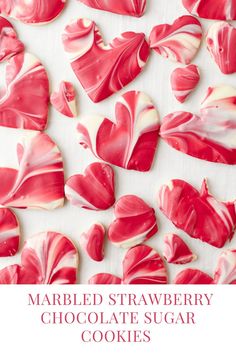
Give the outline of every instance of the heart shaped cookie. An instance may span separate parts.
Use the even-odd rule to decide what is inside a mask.
[[[192,14],[198,16],[202,18],[218,20],[236,20],[236,1],[234,0],[182,0],[183,4],[188,11]]]
[[[117,102],[115,107],[116,119],[116,124],[104,116],[89,116],[82,118],[77,128],[79,135],[79,142],[85,148],[89,148],[95,156],[107,162],[129,170],[145,171],[149,171],[152,165],[158,140],[158,136],[160,125],[159,120],[159,116],[149,97],[144,93],[136,91],[130,91],[121,96]]]
[[[189,96],[194,90],[198,84],[200,79],[200,74],[199,70],[197,66],[192,64],[193,65],[189,65],[186,67],[182,68],[178,68],[173,71],[171,75],[171,85],[173,93],[176,98],[180,103],[184,103]]]
[[[236,35],[236,28],[226,22],[220,21],[222,22],[217,22],[212,25],[209,29],[206,38],[207,48],[211,55],[214,60],[219,67],[222,73],[227,74],[231,74],[236,72],[236,51],[235,47]]]
[[[105,230],[102,224],[93,224],[88,231],[83,233],[80,237],[80,244],[85,251],[91,259],[95,261],[100,262],[104,259],[104,248]]]
[[[167,58],[173,61],[182,63],[183,64],[188,64],[192,61],[196,54],[200,46],[202,37],[202,28],[200,22],[195,18],[191,16],[182,16],[176,20],[172,25],[166,24],[162,24],[154,27],[151,32],[149,39],[150,47],[165,58]]]
[[[86,5],[96,9],[107,11],[115,13],[124,15],[128,15],[137,17],[141,17],[144,13],[146,6],[146,0],[110,0],[109,1],[105,0],[79,0]]]
[[[108,232],[108,238],[114,245],[125,248],[129,248],[146,241],[154,235],[155,235],[158,230],[158,228],[154,209],[147,204],[140,198],[134,195],[125,195],[119,199],[115,205],[114,213],[116,218],[109,227]]]
[[[17,253],[19,246],[20,235],[19,224],[17,219],[15,215],[10,209],[4,208],[0,208],[0,257],[6,257],[15,255]]]
[[[233,250],[224,250],[219,257],[217,264],[217,265],[214,276],[214,283],[219,284],[236,284],[236,251],[235,249]]]
[[[163,120],[160,131],[160,136],[171,146],[177,150],[197,158],[217,163],[229,164],[236,165],[236,89],[229,86],[209,87],[206,97],[203,102],[199,116],[188,112],[181,111],[172,113],[166,116]]]
[[[65,185],[65,194],[67,198],[71,203],[73,205],[87,209],[94,210],[105,210],[109,208],[113,205],[115,201],[114,188],[114,174],[113,170],[109,165],[102,163],[93,163],[88,166],[85,171],[83,175],[74,175],[68,179]]]
[[[146,245],[139,245],[132,248],[127,252],[123,261],[123,284],[156,284],[163,285],[168,283],[167,272],[164,263],[162,259],[156,251],[152,248]]]
[[[98,273],[100,274],[96,274],[90,278],[88,282],[89,284],[98,285],[109,285],[107,284],[117,285],[122,283],[122,279],[111,274],[107,273]]]
[[[197,257],[183,240],[182,238],[175,234],[166,234],[164,238],[164,250],[163,255],[166,260],[168,263],[179,264],[184,264],[189,263],[194,261],[198,258]]]
[[[71,66],[80,82],[90,98],[96,103],[108,97],[121,89],[133,80],[142,70],[145,64],[148,59],[150,50],[143,33],[126,32],[113,40],[109,45],[105,45],[95,22],[87,19],[78,19],[67,26],[62,37],[64,48],[70,59]]]
[[[4,283],[5,284],[56,284],[60,285],[67,284],[75,284],[76,282],[78,267],[78,253],[75,247],[68,237],[56,232],[44,232],[36,235],[26,241],[23,247],[21,258],[21,265],[14,265],[6,268],[0,271],[0,284]]]
[[[53,92],[50,97],[50,101],[53,106],[57,111],[66,116],[70,118],[76,117],[77,116],[76,97],[76,93],[74,88],[72,84],[69,82],[62,81],[60,84],[59,91],[57,92]]]
[[[163,261],[157,252],[152,248],[146,245],[138,245],[128,250],[123,260],[123,279],[108,273],[100,273],[95,275],[88,280],[90,284],[145,284],[167,284],[168,280],[167,276],[167,272]]]
[[[0,141],[3,140],[3,136],[7,135],[9,141],[13,141],[17,144],[12,148],[16,150],[15,155],[12,150],[8,150],[9,156],[8,166],[0,167],[0,179],[1,183],[0,192],[0,206],[20,208],[53,209],[63,206],[64,198],[64,178],[62,156],[55,143],[51,140],[49,136],[44,133],[33,131],[11,129],[5,128],[0,128]],[[14,159],[16,164],[18,164],[18,168],[12,167]]]
[[[186,269],[177,274],[177,275],[174,281],[174,284],[200,284],[198,285],[205,284],[213,284],[213,280],[209,275],[205,273],[200,270],[196,269]]]
[[[234,234],[236,226],[236,217],[235,202],[221,202],[217,200],[209,193],[206,181],[204,179],[200,193],[192,186],[185,181],[176,179],[169,182],[170,183],[161,187],[158,198],[158,205],[160,209],[168,219],[170,219],[177,228],[181,229],[194,238],[198,239],[211,245],[220,248],[224,246],[226,242],[231,240]]]
[[[8,16],[21,21],[28,24],[44,24],[53,21],[61,12],[65,6],[66,0],[22,0],[0,0],[0,13],[4,15],[4,16]]]
[[[0,96],[0,126],[15,128],[38,130],[42,130],[46,127],[48,116],[49,92],[49,83],[47,74],[45,69],[39,60],[29,53],[20,53],[10,59],[6,67],[6,88]]]
[[[7,285],[8,284],[20,284],[20,276],[21,268],[19,265],[15,264],[6,267],[0,270],[0,282],[1,286],[3,284]]]
[[[4,18],[0,16],[0,63],[11,58],[13,56],[23,51],[24,47],[23,43],[19,40],[16,32],[14,28],[10,22]]]

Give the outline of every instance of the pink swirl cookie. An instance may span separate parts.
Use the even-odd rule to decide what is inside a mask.
[[[0,11],[4,16],[8,16],[21,21],[28,24],[44,24],[53,21],[61,12],[64,8],[66,0],[29,0],[31,1],[25,0],[0,0]]]
[[[193,65],[189,65],[186,67],[182,68],[178,68],[173,71],[171,75],[171,85],[173,93],[176,98],[180,103],[184,103],[189,96],[194,90],[198,84],[200,79],[200,74],[199,70],[197,66],[192,64]]]
[[[160,285],[167,284],[167,272],[163,261],[159,255],[155,250],[150,247],[146,245],[139,245],[132,248],[127,252],[125,257],[123,261],[123,284],[158,284]]]
[[[81,84],[93,102],[98,102],[103,100],[121,89],[136,78],[136,77],[143,69],[149,56],[149,46],[145,39],[145,35],[142,33],[127,32],[114,39],[110,44],[105,45],[98,28],[93,21],[86,19],[79,19],[66,26],[64,33],[62,37],[64,48],[70,60],[71,66]]]
[[[114,213],[116,218],[109,227],[108,232],[108,237],[111,242],[115,245],[120,247],[127,248],[134,246],[143,242],[155,235],[158,230],[158,228],[154,209],[147,204],[140,198],[134,195],[125,195],[119,199],[115,205]]]
[[[236,20],[236,0],[182,0],[183,4],[188,11],[192,14],[200,17],[208,19],[221,20]]]
[[[191,16],[182,16],[176,20],[172,25],[166,24],[162,24],[154,27],[151,32],[149,39],[150,47],[165,58],[167,58],[173,61],[182,63],[183,64],[188,64],[192,61],[196,54],[200,46],[202,37],[202,28],[200,22],[195,18]]]
[[[4,208],[0,208],[0,257],[4,257],[11,256],[15,255],[17,253],[19,246],[20,234],[20,230],[18,221],[15,215],[10,209]]]
[[[27,240],[24,245],[21,256],[21,265],[14,265],[7,267],[0,271],[0,284],[61,284],[59,285],[68,284],[76,284],[78,265],[78,253],[72,242],[65,236],[56,232],[42,232]]]
[[[16,141],[14,146],[16,158],[17,168],[12,167],[12,160],[9,158],[9,166],[0,167],[0,178],[1,182],[0,197],[0,205],[7,207],[23,208],[50,209],[54,209],[63,205],[64,199],[64,178],[62,156],[56,145],[49,136],[42,132],[23,130],[19,131],[15,129],[0,128],[0,142],[3,135],[7,134],[9,140]],[[9,156],[14,156],[13,152],[10,152]]]
[[[154,158],[158,140],[158,135],[160,126],[158,113],[149,97],[144,93],[137,91],[130,91],[121,96],[116,103],[115,109],[116,117],[116,123],[105,117],[96,115],[94,116],[88,116],[81,119],[77,129],[79,133],[79,142],[85,148],[89,148],[95,156],[107,162],[129,170],[135,170],[144,172],[150,170]]]
[[[23,247],[21,258],[21,283],[26,284],[75,284],[76,282],[78,266],[78,253],[73,243],[69,239],[68,237],[56,232],[42,232],[27,240]]]
[[[0,270],[0,284],[2,285],[19,284],[20,282],[20,276],[21,268],[19,265],[15,264],[6,267]]]
[[[214,283],[221,284],[236,284],[236,250],[224,250],[221,254],[218,260],[218,261],[214,276]]]
[[[213,279],[207,274],[197,269],[186,269],[177,274],[177,275],[174,281],[175,284],[186,284],[184,285],[193,284],[200,284],[198,285],[205,284],[211,284],[213,283]]]
[[[232,239],[236,225],[236,216],[235,203],[231,202],[221,202],[217,200],[211,195],[209,194],[207,184],[205,180],[203,182],[202,187],[200,192],[183,180],[174,179],[167,185],[162,186],[159,192],[158,203],[159,208],[165,215],[177,228],[181,229],[191,236],[218,248],[223,247],[226,242]]]
[[[89,279],[88,283],[94,285],[106,285],[110,284],[115,285],[121,284],[122,282],[121,278],[120,278],[108,273],[100,273],[93,276]]]
[[[65,195],[72,205],[91,210],[105,210],[111,207],[115,203],[115,198],[114,173],[113,169],[108,165],[104,163],[91,163],[86,169],[83,175],[78,174],[70,177],[67,181],[65,185]]]
[[[109,1],[105,0],[79,0],[86,5],[96,9],[107,11],[115,13],[124,15],[128,15],[137,17],[141,17],[144,13],[146,6],[146,0],[110,0]]]
[[[217,163],[232,164],[236,164],[236,89],[229,86],[219,86],[217,87],[210,87],[202,104],[200,115],[196,115],[188,112],[181,111],[169,114],[163,120],[160,131],[161,137],[172,147],[188,155],[205,160]]]
[[[167,272],[163,261],[159,255],[155,250],[150,247],[146,245],[138,245],[128,250],[124,258],[123,263],[123,279],[108,273],[101,273],[97,274],[90,278],[89,283],[92,284],[132,284],[130,285],[139,284],[167,284]]]
[[[70,118],[76,117],[77,116],[76,97],[76,93],[74,88],[72,84],[69,82],[62,81],[60,84],[59,91],[57,92],[53,92],[51,95],[50,99],[51,103],[56,110],[62,114]]]
[[[38,59],[29,53],[21,53],[12,57],[9,61],[6,67],[6,88],[0,98],[0,126],[4,126],[12,128],[16,128],[38,130],[44,130],[47,124],[48,115],[49,93],[49,83],[47,73],[44,67]]]
[[[13,56],[23,51],[24,47],[23,43],[19,40],[16,32],[14,28],[10,22],[4,18],[0,16],[0,63],[11,58]]]
[[[236,32],[236,28],[226,22],[220,21],[222,22],[217,22],[212,25],[209,29],[206,38],[207,48],[211,55],[214,60],[223,74],[231,74],[236,72],[236,57],[235,50]]]
[[[166,234],[164,238],[164,246],[165,246],[163,254],[164,257],[168,263],[179,264],[184,264],[189,263],[194,261],[198,258],[197,257],[191,250],[188,246],[178,235],[174,234]]]
[[[86,252],[91,259],[95,261],[100,262],[104,259],[104,250],[105,230],[102,224],[93,224],[88,231],[83,233],[80,237],[80,243],[82,247]]]

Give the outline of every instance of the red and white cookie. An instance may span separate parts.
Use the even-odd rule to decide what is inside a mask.
[[[1,285],[20,284],[21,275],[21,268],[19,265],[15,264],[6,267],[0,270],[0,283]]]
[[[158,228],[154,209],[147,204],[140,198],[134,195],[125,195],[119,199],[115,205],[114,213],[116,218],[112,223],[109,228],[108,233],[108,237],[111,242],[115,245],[119,247],[127,248],[132,247],[145,241],[155,235],[158,230]]]
[[[91,210],[105,210],[109,208],[114,204],[115,200],[114,172],[112,168],[108,165],[104,163],[92,163],[85,169],[84,175],[78,174],[70,177],[67,181],[65,185],[65,195],[72,205]]]
[[[56,232],[43,232],[34,236],[26,241],[23,247],[21,258],[21,283],[26,284],[75,284],[76,282],[78,266],[78,253],[73,243],[66,236]]]
[[[218,20],[236,20],[236,1],[234,0],[182,0],[183,4],[188,11],[193,15],[198,16],[202,18]]]
[[[23,52],[12,57],[9,61],[6,67],[6,87],[0,97],[0,126],[15,128],[38,130],[44,130],[47,124],[48,115],[49,93],[49,83],[47,73],[43,65],[36,57],[31,54]]]
[[[235,231],[236,223],[236,216],[235,203],[231,202],[221,202],[217,200],[210,194],[205,179],[203,182],[202,187],[200,192],[183,180],[174,179],[168,185],[163,185],[159,192],[158,201],[158,205],[161,210],[172,222],[177,228],[181,229],[191,236],[218,248],[223,247],[227,241],[231,240]]]
[[[4,208],[0,208],[0,257],[6,257],[15,255],[17,253],[19,246],[20,234],[20,230],[18,221],[15,215],[10,209]]]
[[[122,283],[122,279],[111,274],[107,273],[100,273],[93,276],[89,279],[88,283],[94,285],[94,284],[99,285],[109,285],[107,284],[113,285],[117,285]]]
[[[53,21],[61,12],[65,6],[66,0],[22,0],[0,0],[0,13],[4,15],[4,16],[8,16],[21,21],[28,24],[44,24]]]
[[[202,37],[202,28],[200,22],[195,18],[191,16],[183,16],[175,20],[175,21],[172,25],[166,24],[162,24],[154,27],[151,32],[149,39],[150,47],[162,56],[176,62],[179,62],[183,64],[188,64],[192,61],[196,54],[200,46]]]
[[[214,60],[223,74],[231,74],[236,72],[236,55],[235,50],[236,32],[236,28],[226,22],[222,21],[221,22],[217,22],[212,25],[209,29],[206,38],[207,48],[211,55]]]
[[[57,92],[53,92],[50,97],[50,99],[51,103],[56,110],[62,114],[70,118],[76,117],[77,115],[76,97],[76,93],[74,88],[72,84],[70,82],[62,81],[60,84],[59,91]]]
[[[186,67],[182,68],[178,68],[173,71],[171,75],[171,86],[173,93],[176,98],[180,103],[184,103],[189,96],[194,90],[198,84],[200,79],[200,73],[198,67],[195,65],[191,64]]]
[[[82,118],[77,128],[79,135],[79,142],[85,148],[89,148],[95,156],[107,162],[129,170],[135,170],[144,172],[150,170],[154,158],[158,140],[158,135],[160,126],[158,113],[149,97],[144,93],[137,91],[129,91],[120,97],[116,103],[115,109],[116,117],[116,123],[103,116],[88,116]]]
[[[16,32],[14,28],[10,22],[4,18],[0,16],[0,63],[11,58],[13,56],[23,51],[24,51],[24,44],[19,40]]]
[[[221,284],[236,284],[236,250],[226,250],[221,253],[221,254],[218,260],[218,261],[214,276],[214,283]]]
[[[146,6],[146,0],[110,0],[109,1],[105,0],[81,0],[79,1],[83,3],[86,5],[96,9],[107,11],[119,14],[140,17],[144,14]]]
[[[98,28],[94,22],[88,19],[79,19],[66,26],[64,33],[62,37],[65,51],[69,57],[72,68],[83,87],[93,102],[98,102],[108,97],[121,89],[133,80],[142,70],[148,59],[150,50],[143,33],[126,32],[117,37],[110,44],[105,45]]]
[[[64,178],[62,157],[60,152],[56,145],[49,136],[44,133],[30,130],[21,130],[4,128],[0,128],[0,141],[6,141],[6,134],[9,144],[7,144],[8,152],[7,158],[2,157],[5,162],[1,162],[0,166],[0,179],[1,183],[0,196],[0,206],[20,208],[53,209],[63,206],[64,198]]]
[[[159,255],[155,250],[150,247],[146,245],[139,245],[132,248],[127,252],[123,261],[123,284],[161,284],[159,285],[167,284],[167,272],[163,261]]]
[[[236,89],[229,86],[209,87],[206,97],[203,102],[199,116],[188,112],[181,111],[169,114],[163,120],[160,131],[160,136],[171,146],[177,150],[197,158],[217,163],[232,164],[236,164]]]
[[[185,284],[183,285],[192,284],[200,284],[198,285],[205,284],[213,284],[213,280],[209,275],[205,273],[200,270],[196,269],[186,269],[177,274],[177,275],[174,281],[175,284]]]
[[[166,234],[164,238],[164,250],[163,255],[164,257],[168,263],[179,264],[184,264],[189,263],[194,261],[198,258],[197,257],[183,240],[182,238],[175,234]]]
[[[105,232],[105,228],[100,224],[93,224],[88,231],[83,233],[80,237],[80,243],[83,249],[85,250],[89,257],[95,261],[100,262],[104,259],[104,248]]]

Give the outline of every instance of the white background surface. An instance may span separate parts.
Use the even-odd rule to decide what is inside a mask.
[[[172,71],[178,65],[165,59],[153,52],[145,69],[139,77],[119,93],[100,103],[96,104],[92,103],[81,87],[74,74],[63,50],[61,35],[65,26],[72,18],[87,17],[96,21],[107,43],[114,37],[125,31],[145,32],[148,37],[153,26],[162,23],[170,23],[179,16],[187,14],[180,0],[149,0],[146,14],[141,18],[122,16],[95,10],[84,6],[75,0],[68,0],[68,5],[60,17],[54,22],[45,26],[29,26],[12,20],[21,39],[25,44],[27,50],[40,58],[48,71],[52,89],[56,88],[61,80],[65,80],[73,82],[78,91],[79,114],[99,113],[114,119],[114,102],[120,94],[132,89],[142,90],[151,96],[159,110],[161,118],[171,112],[181,109],[198,113],[201,101],[204,97],[207,87],[225,83],[234,85],[235,75],[223,76],[207,51],[204,42],[194,62],[199,65],[202,75],[200,84],[195,92],[183,107],[173,97],[170,87],[169,78]],[[165,233],[176,232],[185,239],[200,258],[189,267],[195,267],[212,274],[214,270],[220,250],[194,239],[179,231],[157,210],[156,195],[161,185],[174,178],[181,178],[191,183],[199,189],[204,177],[208,178],[210,189],[215,196],[223,200],[232,200],[236,198],[236,166],[226,166],[198,160],[174,150],[164,142],[160,141],[154,165],[151,171],[143,174],[114,167],[116,175],[116,199],[125,194],[137,194],[155,208],[160,229],[158,233],[147,243],[161,254],[163,249],[163,237]],[[22,227],[22,233],[21,244],[28,238],[41,231],[57,231],[69,236],[78,244],[80,234],[89,228],[92,223],[101,222],[107,227],[113,219],[113,211],[97,212],[83,210],[72,206],[67,202],[63,208],[51,212],[45,211],[15,210]],[[76,173],[82,173],[87,165],[96,160],[89,150],[84,150],[78,143],[76,129],[79,119],[71,120],[62,116],[51,109],[48,128],[46,132],[53,138],[61,150],[64,158],[66,178]],[[100,272],[109,272],[119,276],[123,275],[121,262],[126,251],[117,248],[106,241],[106,249],[105,260],[100,263],[92,262],[80,249],[79,281],[84,284],[94,274]],[[0,268],[20,261],[20,252],[16,257],[0,259]],[[167,265],[170,280],[185,267]],[[0,153],[5,154],[11,149],[3,138],[0,142]],[[201,21],[206,31],[212,21]],[[3,65],[0,65],[0,79],[3,83]],[[235,238],[230,246],[225,245],[232,248],[236,246]]]

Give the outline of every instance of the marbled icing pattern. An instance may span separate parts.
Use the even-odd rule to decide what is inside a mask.
[[[194,238],[196,238],[213,246],[220,248],[224,246],[226,242],[231,240],[234,234],[236,225],[236,218],[235,203],[231,202],[221,202],[217,200],[210,194],[205,179],[203,182],[202,187],[200,192],[188,183],[182,180],[176,179],[171,181],[167,184],[162,186],[159,192],[158,199],[158,205],[160,209],[168,219],[170,219],[177,228],[181,229]]]
[[[132,247],[145,241],[155,235],[158,230],[158,228],[154,209],[147,204],[140,198],[134,195],[125,195],[119,199],[115,205],[114,212],[116,219],[113,221],[108,230],[108,237],[111,242],[115,245],[119,247],[127,248]]]
[[[85,148],[89,148],[95,156],[107,162],[129,170],[135,170],[143,172],[150,170],[154,158],[158,140],[158,135],[160,126],[158,113],[149,97],[144,93],[137,91],[129,91],[120,97],[116,103],[115,109],[116,119],[116,123],[105,117],[96,115],[92,116],[86,116],[81,119],[77,129],[79,133],[79,143]]]
[[[144,13],[146,6],[146,0],[108,0],[110,1],[104,0],[81,0],[79,1],[83,3],[86,5],[96,9],[107,11],[123,15],[128,15],[137,17],[141,17]]]
[[[202,37],[202,28],[200,22],[195,18],[191,16],[183,16],[175,20],[175,21],[172,25],[166,24],[162,24],[154,27],[151,32],[149,39],[150,47],[165,58],[167,58],[175,62],[179,62],[183,64],[188,64],[192,61],[196,54],[200,46]]]
[[[38,130],[44,130],[47,124],[48,116],[49,92],[49,82],[46,70],[40,61],[36,57],[31,54],[23,52],[12,57],[8,62],[6,68],[6,88],[0,92],[0,126],[15,128]]]
[[[149,47],[146,41],[143,33],[126,32],[114,39],[110,44],[105,45],[98,28],[94,22],[88,19],[79,19],[66,26],[65,30],[62,37],[64,48],[70,60],[71,66],[80,82],[83,87],[92,101],[97,102],[101,101],[118,91],[135,79],[136,76],[141,72],[147,61],[149,56]]]
[[[6,16],[12,17],[12,18],[28,24],[44,24],[53,21],[61,12],[65,6],[66,0],[6,0],[0,0],[0,13]]]

